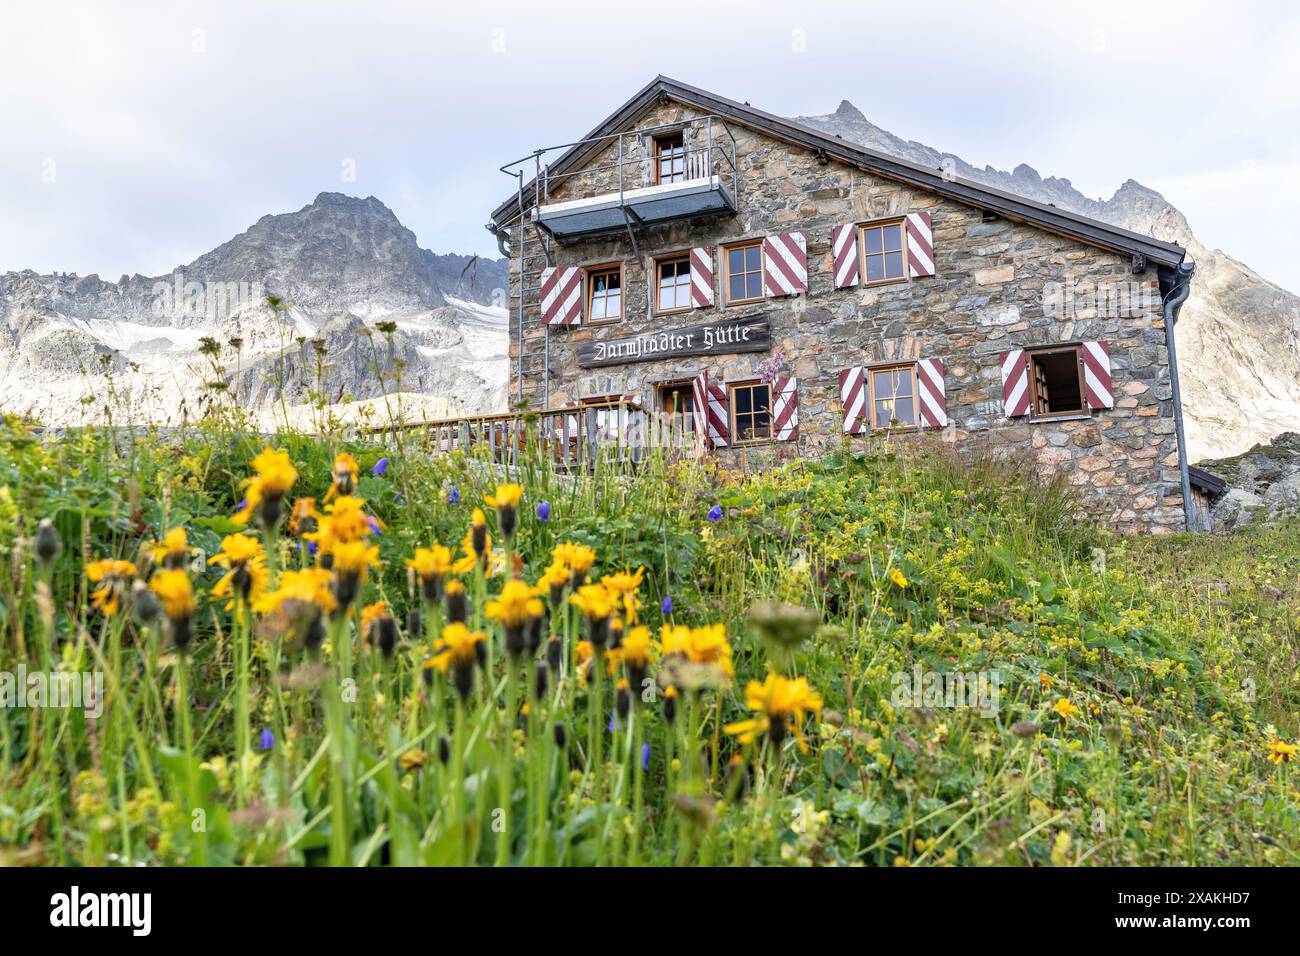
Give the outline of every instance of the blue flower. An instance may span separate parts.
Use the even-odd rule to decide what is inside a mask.
[[[651,751],[651,747],[650,743],[646,742],[642,744],[641,753],[641,769],[644,771],[648,770]]]
[[[611,712],[608,724],[608,730],[610,733],[614,733],[616,728],[615,725],[615,716],[613,712]]]
[[[377,520],[374,516],[367,516],[367,521],[372,533],[378,536],[382,536],[383,532]]]
[[[247,506],[247,499],[242,499],[236,506],[236,511],[243,511]]]
[[[661,613],[665,615],[671,614],[673,610],[673,604],[671,595],[665,595],[661,605]]]
[[[551,506],[549,501],[543,500],[536,507],[536,512],[538,519],[544,523],[548,522],[551,514]]]
[[[273,732],[268,728],[264,728],[260,736],[259,742],[259,746],[262,751],[270,751],[275,746],[275,738]]]
[[[309,554],[314,557],[317,553],[318,547],[317,542],[313,540],[309,540],[307,543],[307,549]]]
[[[450,485],[447,497],[447,502],[451,505],[458,505],[461,500],[460,492],[455,485]]]
[[[389,458],[386,456],[379,459],[372,468],[372,475],[376,477],[385,477],[387,473]]]
[[[723,517],[723,508],[719,505],[714,505],[708,512],[706,516],[708,520],[715,523]]]

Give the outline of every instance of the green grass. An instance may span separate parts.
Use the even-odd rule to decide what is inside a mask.
[[[420,633],[406,632],[406,612],[420,605],[402,562],[420,545],[461,545],[472,511],[506,474],[480,459],[424,453],[414,430],[371,441],[278,434],[270,443],[289,452],[300,472],[290,496],[324,497],[334,455],[347,449],[362,465],[358,493],[386,528],[378,543],[382,563],[356,606],[387,600],[403,638],[389,662],[354,638],[355,613],[330,619],[326,652],[316,661],[265,616],[248,628],[208,594],[223,569],[195,569],[195,639],[184,658],[129,612],[106,619],[89,605],[84,565],[102,556],[141,561],[141,550],[178,525],[207,556],[217,552],[263,438],[222,419],[174,434],[92,428],[38,438],[10,419],[0,429],[0,671],[103,671],[106,705],[96,721],[77,710],[17,708],[6,711],[0,746],[0,862],[34,864],[493,864],[1293,864],[1300,848],[1293,766],[1266,761],[1270,739],[1296,740],[1300,529],[1295,523],[1226,537],[1124,538],[1076,521],[1065,489],[1031,481],[1016,461],[955,462],[937,445],[904,450],[886,442],[749,478],[656,458],[632,473],[603,460],[593,476],[565,479],[539,454],[522,456],[520,527],[511,548],[532,583],[564,539],[596,549],[594,577],[642,567],[641,620],[657,638],[663,625],[726,625],[736,678],[719,687],[716,672],[682,676],[662,660],[650,668],[660,679],[609,733],[616,674],[583,684],[569,666],[584,625],[563,605],[546,627],[565,644],[566,674],[530,700],[531,656],[510,669],[499,629],[483,613],[504,578],[465,574],[473,624],[487,633],[491,650],[462,709],[441,677],[426,685],[420,670],[438,626],[427,606]],[[806,678],[825,701],[797,738],[741,745],[724,727],[747,716],[745,686],[773,668]],[[921,674],[980,674],[999,691],[988,712],[897,696],[919,666]],[[64,550],[49,568],[31,558],[37,520],[51,518]],[[662,690],[672,676],[683,688],[698,677],[708,686],[682,699],[675,723],[665,721]],[[310,563],[282,531],[276,567]],[[245,685],[252,752],[240,759]],[[749,617],[760,602],[776,602],[763,631]],[[803,639],[792,653],[769,637],[783,630]],[[256,746],[264,727],[277,738],[267,752]],[[370,474],[379,457],[390,459],[386,477]],[[548,523],[533,511],[543,499],[552,505]]]

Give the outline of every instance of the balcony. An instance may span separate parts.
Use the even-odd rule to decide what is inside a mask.
[[[735,140],[722,118],[711,116],[673,124],[629,131],[539,150],[530,158],[535,167],[536,203],[531,210],[531,220],[560,241],[606,235],[624,230],[705,216],[736,213],[738,181]],[[566,150],[553,166],[544,161],[550,150]],[[516,169],[528,160],[521,160],[502,170]]]

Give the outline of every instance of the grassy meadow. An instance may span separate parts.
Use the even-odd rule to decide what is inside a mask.
[[[650,460],[634,471],[603,460],[591,476],[558,476],[544,454],[527,454],[512,473],[470,454],[429,455],[416,432],[259,435],[227,415],[175,432],[90,427],[40,435],[13,417],[0,424],[0,670],[9,675],[0,738],[0,863],[11,865],[1288,865],[1300,854],[1295,757],[1300,681],[1300,527],[1294,524],[1223,537],[1122,538],[1076,520],[1066,489],[1029,480],[1013,460],[957,464],[942,447],[886,438],[756,476],[729,475],[710,462]],[[79,707],[48,707],[57,674],[102,674],[102,692]]]

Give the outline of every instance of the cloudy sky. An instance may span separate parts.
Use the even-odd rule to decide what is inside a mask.
[[[1161,191],[1183,211],[1203,242],[1223,249],[1281,285],[1300,292],[1300,267],[1292,233],[1300,211],[1300,5],[1109,2],[884,2],[610,3],[276,2],[68,3],[47,0],[7,8],[0,43],[0,269],[159,275],[218,245],[267,213],[297,210],[325,190],[377,196],[433,251],[496,253],[482,223],[511,185],[496,167],[536,147],[576,139],[659,72],[785,116],[831,112],[845,97],[886,130],[1000,169],[1028,162],[1042,174],[1066,177],[1088,196],[1108,196],[1128,177]]]

